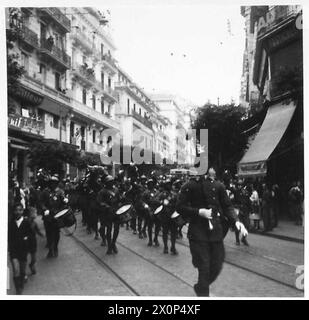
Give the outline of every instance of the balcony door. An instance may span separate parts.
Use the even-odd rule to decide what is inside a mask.
[[[41,39],[45,40],[47,37],[47,29],[45,24],[41,23],[40,24],[40,31]]]

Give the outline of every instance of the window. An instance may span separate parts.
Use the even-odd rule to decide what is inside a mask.
[[[144,112],[144,118],[148,117],[147,116],[146,112]]]
[[[23,51],[21,54],[21,66],[23,66],[26,72],[27,74],[28,72],[29,62],[29,58],[28,55],[26,55]]]
[[[108,108],[108,112],[110,115],[111,111],[111,105],[109,103]]]
[[[111,78],[108,78],[108,87],[111,88]]]
[[[105,73],[101,72],[101,87],[104,88],[104,74]]]
[[[59,116],[55,115],[53,115],[53,127],[57,129],[59,128]]]
[[[43,83],[45,84],[46,82],[46,67],[45,65],[40,63],[39,68],[39,74],[41,74],[41,76],[39,80]]]
[[[127,99],[127,113],[130,114],[130,101],[131,100]]]
[[[96,130],[93,130],[92,135],[92,139],[93,143],[96,143]]]
[[[95,111],[96,108],[96,97],[93,93],[92,98],[92,106]]]
[[[136,105],[135,102],[133,107],[135,112],[136,112]]]
[[[139,108],[139,113],[141,116],[141,108]]]
[[[59,91],[61,90],[61,86],[60,75],[58,72],[55,72],[55,89]]]
[[[83,88],[82,94],[82,98],[83,104],[86,104],[87,102],[87,93],[85,88]]]
[[[103,58],[104,52],[104,46],[101,42],[101,55]]]
[[[101,112],[103,115],[105,111],[104,110],[104,99],[105,98],[101,97]]]

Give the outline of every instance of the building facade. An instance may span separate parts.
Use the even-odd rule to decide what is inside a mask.
[[[303,55],[302,26],[301,27],[302,11],[301,6],[279,6],[259,7],[255,16],[253,14],[251,23],[255,25],[257,35],[253,69],[250,75],[260,94],[264,99],[263,107],[268,108],[265,117],[251,144],[239,164],[239,175],[246,177],[264,177],[271,183],[279,184],[284,191],[288,190],[293,181],[303,181],[304,159],[303,149],[304,145],[303,134]]]
[[[151,96],[154,102],[158,105],[160,114],[165,117],[169,119],[171,124],[167,129],[170,140],[170,150],[172,161],[178,164],[185,166],[190,166],[194,164],[195,156],[195,150],[193,140],[190,138],[188,141],[187,134],[189,129],[188,122],[190,118],[188,114],[178,105],[176,99],[173,95],[160,94],[156,94]]]
[[[243,61],[241,81],[241,85],[240,100],[239,98],[240,105],[246,108],[248,113],[249,117],[253,115],[261,110],[261,103],[263,99],[255,83],[254,85],[252,74],[253,74],[255,51],[256,53],[257,33],[257,25],[258,24],[254,23],[259,13],[263,13],[266,7],[250,6],[241,6],[241,13],[245,20],[245,47],[243,55]]]
[[[119,131],[119,125],[115,118],[115,106],[118,101],[118,97],[114,87],[114,77],[116,73],[115,62],[113,58],[115,47],[110,37],[102,27],[102,15],[96,10],[92,8],[7,8],[6,12],[7,22],[7,28],[17,31],[18,37],[11,52],[18,54],[18,62],[26,71],[19,81],[20,85],[18,91],[9,93],[9,106],[10,112],[8,120],[9,132],[9,171],[16,171],[18,180],[27,182],[32,174],[27,166],[27,151],[30,143],[35,140],[52,140],[70,144],[83,151],[98,154],[104,150],[104,138],[102,134],[106,128],[112,128]]]

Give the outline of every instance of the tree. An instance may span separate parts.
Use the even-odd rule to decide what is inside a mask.
[[[208,154],[209,164],[217,166],[219,169],[232,168],[239,162],[247,145],[247,137],[242,134],[240,124],[246,112],[245,108],[233,104],[220,106],[209,104],[207,104],[197,109],[197,117],[193,124],[193,129],[208,129]]]
[[[52,174],[57,173],[63,176],[65,172],[65,164],[68,164],[76,166],[80,158],[80,153],[76,148],[69,145],[58,142],[39,142],[35,141],[30,145],[29,154],[29,167],[33,169],[36,168],[41,168],[47,170]]]

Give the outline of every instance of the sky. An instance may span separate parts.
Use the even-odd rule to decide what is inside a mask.
[[[137,83],[149,93],[169,93],[178,95],[197,105],[202,105],[209,100],[213,103],[217,103],[218,96],[220,103],[229,103],[232,97],[237,103],[239,98],[242,67],[242,60],[245,41],[244,18],[240,15],[240,5],[222,5],[218,6],[204,4],[184,5],[166,5],[162,4],[123,5],[104,7],[100,7],[103,11],[108,9],[111,14],[111,27],[113,38],[117,48],[116,57],[120,65],[133,79]],[[227,27],[230,20],[230,33]]]

